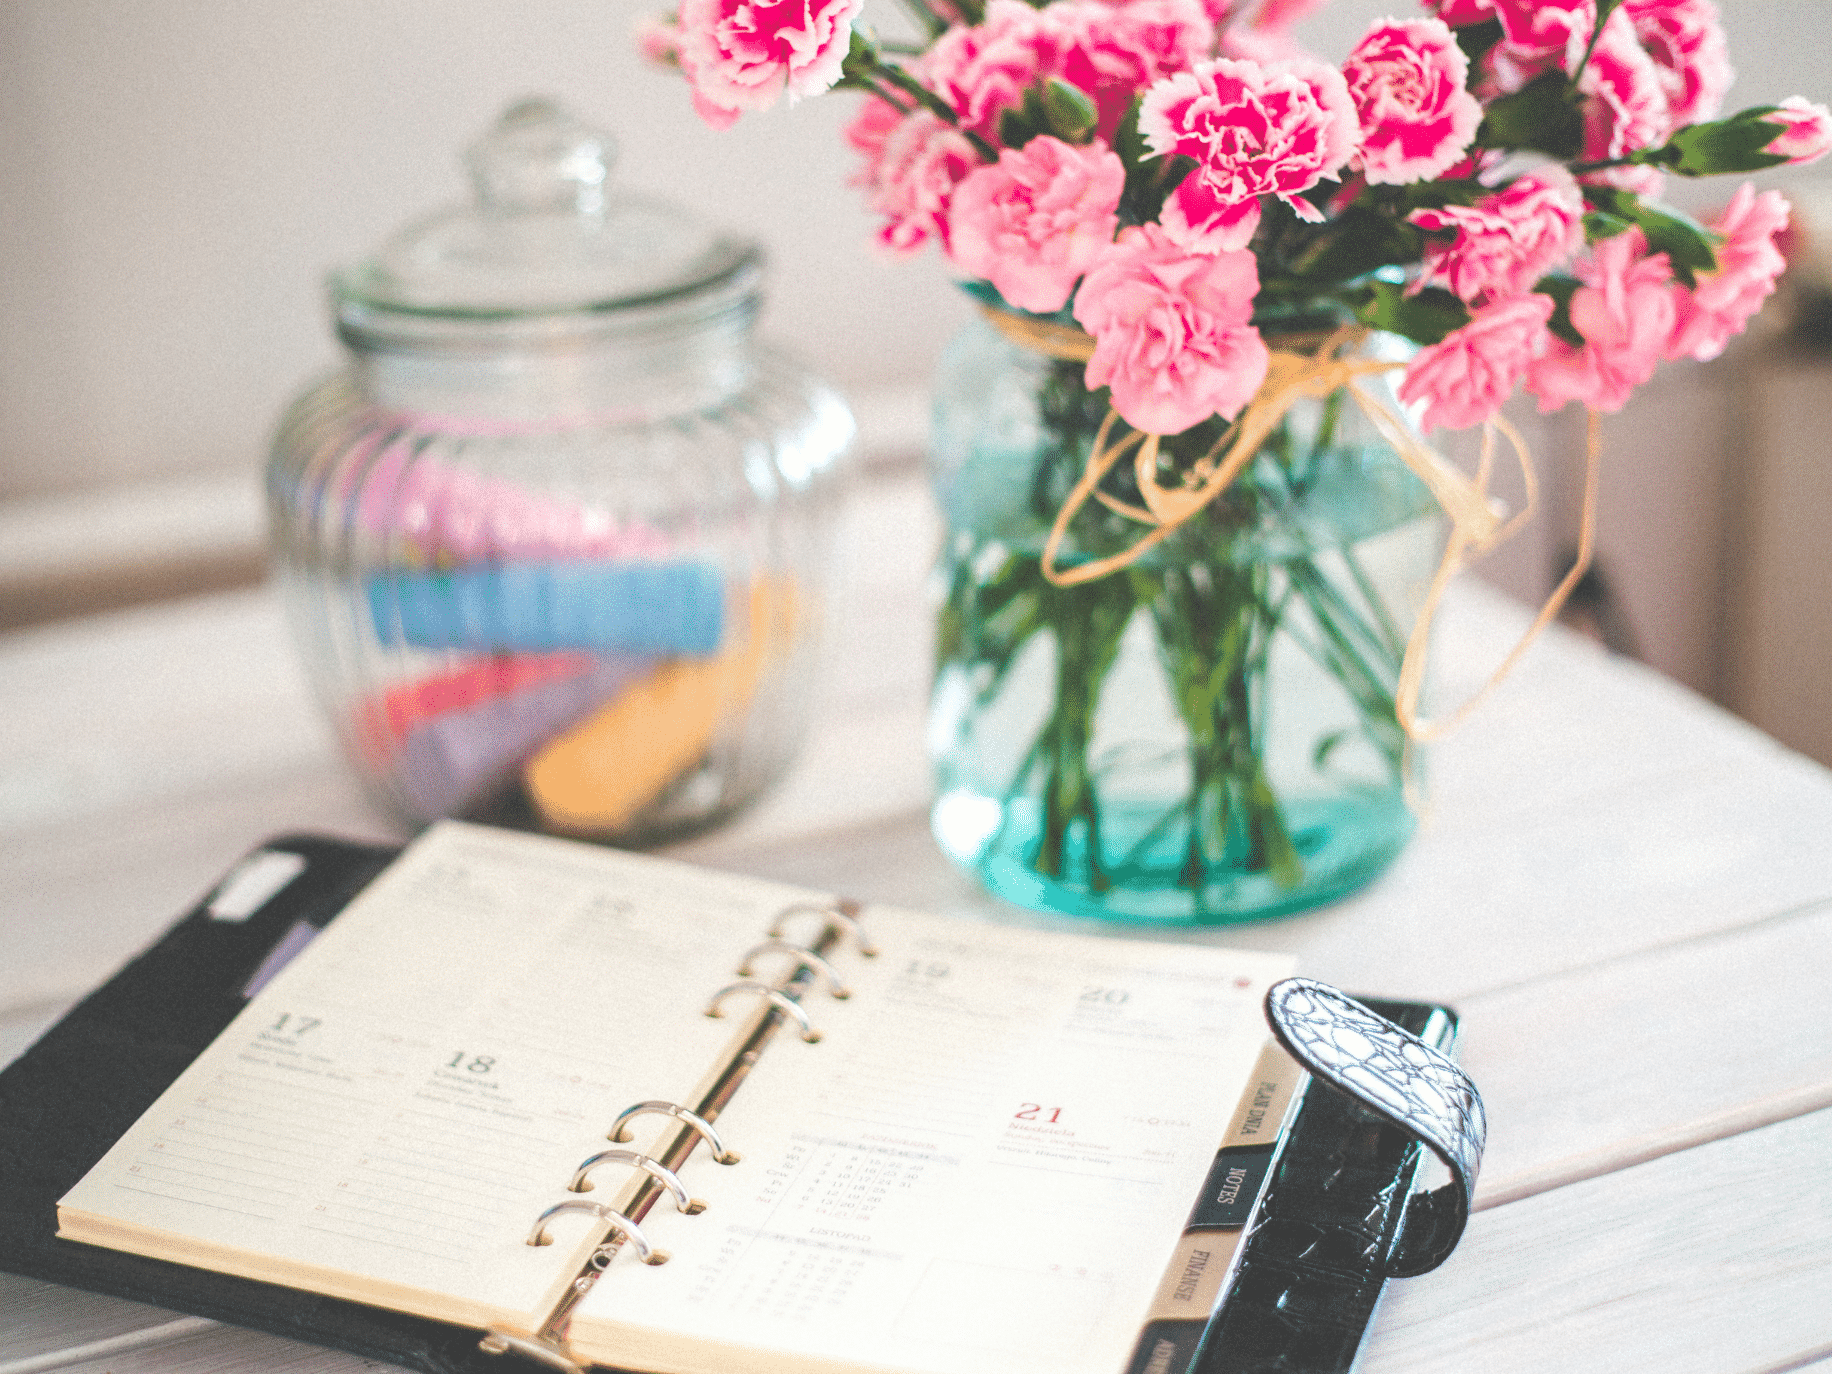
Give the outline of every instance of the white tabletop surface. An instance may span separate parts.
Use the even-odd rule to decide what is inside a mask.
[[[1832,1372],[1832,775],[1651,672],[1555,631],[1458,734],[1429,751],[1429,805],[1419,834],[1388,874],[1354,898],[1292,919],[1161,937],[1296,951],[1305,972],[1361,992],[1449,1001],[1464,1014],[1461,1056],[1487,1097],[1492,1127],[1474,1218],[1460,1250],[1434,1275],[1392,1284],[1367,1346],[1362,1374],[1544,1374],[1544,1370],[1657,1371],[1661,1374]],[[291,651],[273,596],[264,588],[0,635],[0,1064],[14,1057],[77,996],[155,936],[241,854],[271,833],[314,829],[360,838],[403,838],[344,771]],[[919,483],[882,477],[860,487],[847,510],[837,635],[812,737],[787,782],[734,826],[668,851],[705,864],[983,920],[1054,923],[989,899],[940,859],[928,836],[921,724],[929,657],[925,565],[937,533]],[[0,1273],[0,1374],[261,1371],[343,1374],[374,1363]],[[1449,697],[1476,683],[1525,624],[1522,610],[1467,581],[1448,605],[1435,655],[1438,686]]]

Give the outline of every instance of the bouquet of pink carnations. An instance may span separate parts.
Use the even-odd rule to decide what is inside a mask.
[[[1308,782],[1282,783],[1269,772],[1267,666],[1291,634],[1352,705],[1352,728],[1316,731],[1308,751],[1314,775],[1345,767],[1349,734],[1371,744],[1384,769],[1350,787],[1396,798],[1418,675],[1404,661],[1423,644],[1365,576],[1350,539],[1320,542],[1298,512],[1344,437],[1349,396],[1453,521],[1451,563],[1498,532],[1482,487],[1435,458],[1409,429],[1498,425],[1501,404],[1522,387],[1545,409],[1619,410],[1663,359],[1715,357],[1773,291],[1788,208],[1780,194],[1744,185],[1709,225],[1659,202],[1665,180],[1811,161],[1832,148],[1832,113],[1800,98],[1718,117],[1732,73],[1712,0],[1425,0],[1426,14],[1377,21],[1339,64],[1300,52],[1288,28],[1315,0],[909,0],[917,41],[880,41],[858,23],[861,0],[685,0],[646,41],[686,75],[698,111],[712,123],[835,87],[866,93],[848,138],[865,159],[858,180],[894,251],[936,242],[1013,346],[1034,355],[1034,444],[1008,474],[1034,526],[956,520],[941,638],[938,702],[957,699],[953,756],[995,754],[968,717],[997,702],[1030,642],[1048,632],[1056,673],[1031,743],[998,780],[959,783],[974,804],[936,823],[944,844],[1001,890],[1038,904],[1100,907],[1131,872],[1181,891],[1175,914],[1216,917],[1304,904],[1352,886],[1381,865],[1365,849],[1338,860],[1297,815]],[[1136,786],[1104,782],[1119,725],[1099,722],[1101,690],[1138,611],[1156,624],[1155,649],[1186,736],[1170,800],[1122,826],[1112,819]],[[1377,372],[1397,382],[1397,406],[1366,385]],[[1366,352],[1371,333],[1410,344]]]

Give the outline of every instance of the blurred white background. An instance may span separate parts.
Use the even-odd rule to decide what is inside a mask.
[[[892,260],[873,247],[873,224],[846,183],[854,160],[840,135],[856,97],[835,96],[779,107],[718,134],[699,123],[677,78],[642,64],[629,37],[648,0],[7,0],[0,4],[0,600],[0,626],[96,603],[58,591],[110,564],[144,596],[163,586],[154,564],[190,561],[171,589],[249,577],[259,567],[257,480],[271,426],[288,397],[338,358],[320,287],[327,269],[365,255],[403,222],[468,195],[458,153],[514,98],[550,94],[619,137],[618,179],[762,239],[773,263],[765,329],[848,390],[879,452],[916,452],[927,371],[967,308],[937,256]],[[1741,372],[1672,366],[1610,428],[1604,560],[1650,662],[1725,700],[1736,694],[1725,656],[1725,597],[1749,583],[1750,515],[1739,484],[1754,437]],[[1738,75],[1729,108],[1799,94],[1832,98],[1832,4],[1825,0],[1720,0]],[[1570,533],[1572,416],[1534,427],[1553,480],[1550,523],[1495,563],[1490,575],[1523,595],[1536,595]],[[1340,59],[1371,18],[1410,7],[1381,0],[1333,0],[1302,32],[1319,54]],[[1722,202],[1733,181],[1677,186],[1674,198],[1700,211]],[[1765,184],[1808,186],[1798,171],[1764,174]]]

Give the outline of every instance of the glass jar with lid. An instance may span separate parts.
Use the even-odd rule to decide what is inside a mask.
[[[630,844],[652,843],[712,825],[755,797],[788,766],[806,722],[822,618],[828,537],[854,421],[839,396],[753,336],[762,280],[760,251],[658,202],[610,190],[611,141],[544,101],[517,104],[468,153],[476,203],[411,226],[367,262],[332,275],[329,293],[348,363],[298,397],[280,422],[267,473],[270,536],[276,572],[305,665],[351,763],[383,804],[411,825],[454,814]]]

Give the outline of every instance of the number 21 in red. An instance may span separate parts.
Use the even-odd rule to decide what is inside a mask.
[[[1051,1124],[1059,1123],[1062,1110],[1059,1106],[1046,1108],[1036,1103],[1023,1103],[1014,1115],[1014,1119],[1029,1121],[1045,1121]]]

